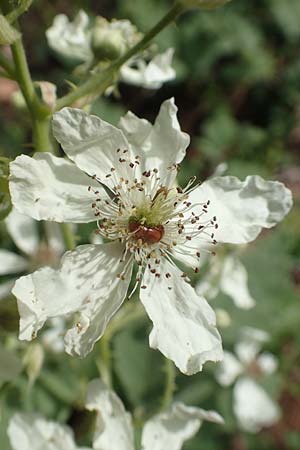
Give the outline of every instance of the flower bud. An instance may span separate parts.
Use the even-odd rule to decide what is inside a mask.
[[[98,60],[114,60],[121,56],[125,52],[127,48],[126,42],[123,35],[122,30],[117,27],[112,26],[107,20],[101,17],[96,18],[96,23],[92,33],[92,49],[94,54]]]
[[[43,364],[44,358],[44,352],[42,346],[38,343],[31,343],[28,347],[24,357],[24,362],[29,380],[29,385],[32,386],[39,375]]]
[[[224,5],[225,4],[231,1],[232,0],[180,0],[180,3],[187,8],[193,8],[210,9],[214,9]]]

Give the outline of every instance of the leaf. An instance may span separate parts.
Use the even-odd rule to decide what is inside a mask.
[[[163,375],[161,371],[155,368],[160,368],[160,355],[149,348],[144,329],[140,337],[137,329],[129,328],[118,334],[114,341],[114,351],[115,369],[119,379],[129,399],[133,404],[138,405],[144,400],[146,396],[150,399],[153,399],[153,393],[163,385]]]
[[[20,34],[14,27],[12,27],[4,16],[0,14],[0,45],[4,45],[7,44],[9,45],[13,43],[18,39],[19,39],[21,35]]]

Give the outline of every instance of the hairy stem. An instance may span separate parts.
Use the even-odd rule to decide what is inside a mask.
[[[168,25],[174,21],[175,19],[184,9],[182,5],[177,2],[168,13],[150,30],[146,33],[143,39],[101,73],[95,73],[86,81],[68,94],[58,100],[56,106],[56,110],[59,110],[64,107],[74,104],[77,100],[90,94],[94,93],[99,95],[104,92],[111,83],[111,80],[116,72],[119,70],[122,65],[136,54],[144,49],[154,37]]]
[[[62,223],[61,222],[60,227],[63,237],[65,244],[67,250],[74,250],[76,243],[74,235],[71,228],[71,225],[67,223]]]
[[[176,378],[176,370],[174,365],[172,361],[168,359],[165,359],[165,365],[164,369],[166,376],[166,383],[165,388],[161,402],[161,409],[163,410],[167,409],[170,405],[172,401],[173,395],[176,388],[175,380]]]

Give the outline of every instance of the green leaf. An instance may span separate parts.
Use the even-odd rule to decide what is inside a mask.
[[[148,340],[144,329],[142,334],[135,328],[128,328],[117,335],[114,341],[114,353],[115,369],[119,379],[130,401],[135,405],[141,405],[146,396],[153,400],[153,394],[164,384],[162,371],[153,369],[160,367],[160,355],[149,348]]]
[[[13,43],[18,39],[20,38],[20,34],[15,28],[11,26],[6,18],[2,15],[0,15],[0,45],[4,45],[7,44],[9,45]]]

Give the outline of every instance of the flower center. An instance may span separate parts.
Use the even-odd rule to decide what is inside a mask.
[[[141,239],[143,243],[150,244],[158,243],[162,238],[164,234],[164,228],[162,225],[150,227],[145,224],[144,225],[136,221],[130,219],[128,228],[131,233],[133,233],[131,237],[135,240],[137,240]]]

